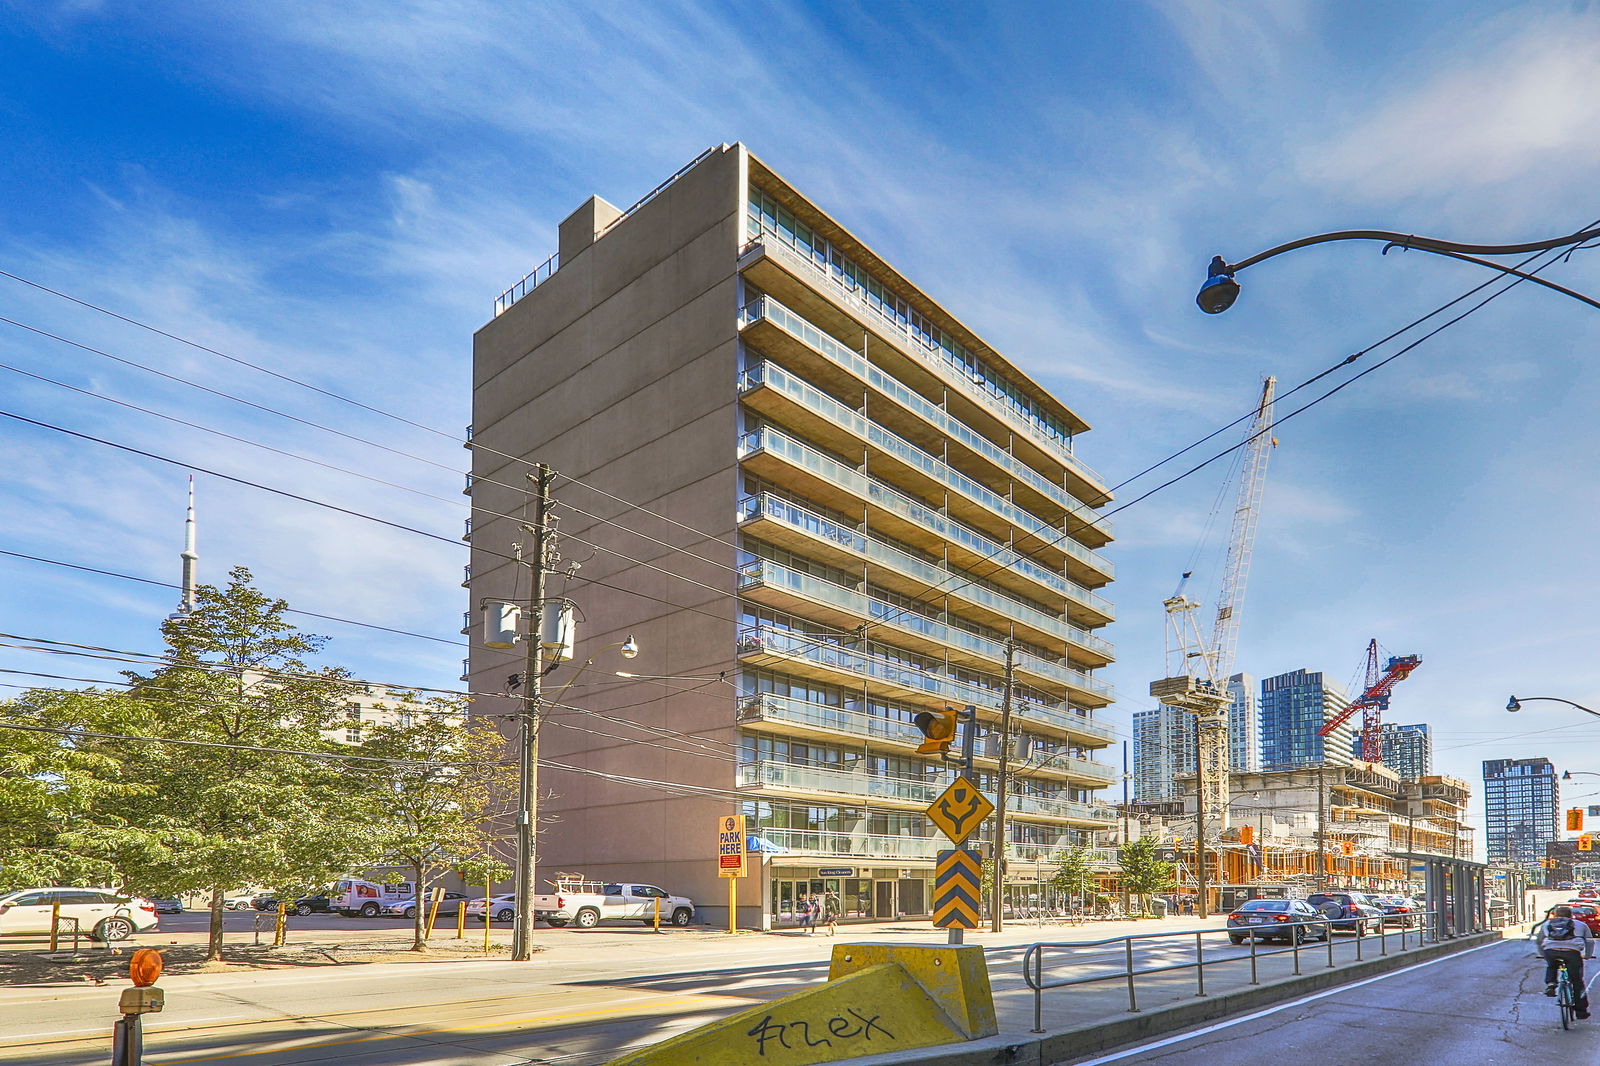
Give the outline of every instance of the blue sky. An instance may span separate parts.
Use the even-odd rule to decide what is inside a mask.
[[[1115,482],[1246,411],[1265,372],[1291,386],[1485,279],[1474,266],[1353,243],[1310,248],[1245,271],[1239,305],[1219,318],[1199,314],[1192,296],[1212,253],[1235,259],[1313,231],[1372,227],[1492,244],[1568,233],[1600,217],[1593,176],[1600,161],[1600,6],[1590,3],[722,4],[507,5],[464,1],[269,5],[0,2],[0,268],[363,403],[455,434],[469,419],[469,347],[495,296],[554,250],[556,223],[591,193],[627,205],[710,144],[741,140],[1092,422],[1078,453]],[[1435,725],[1438,768],[1477,783],[1483,757],[1550,755],[1562,769],[1600,770],[1600,722],[1552,703],[1506,715],[1508,692],[1600,704],[1595,541],[1597,311],[1525,285],[1278,429],[1240,645],[1239,666],[1261,676],[1301,666],[1353,678],[1369,637],[1425,663],[1395,694],[1392,717]],[[460,446],[0,278],[1,316],[392,449],[388,452],[170,382],[0,322],[0,363],[415,489],[359,480],[0,370],[0,409],[455,537],[465,514]],[[202,578],[242,563],[296,607],[458,641],[465,550],[200,475]],[[176,581],[186,474],[178,468],[0,418],[1,549]],[[1215,468],[1118,515],[1117,720],[1124,724],[1162,663],[1161,600],[1192,564],[1201,596],[1213,596],[1222,551],[1215,535],[1196,552],[1219,488]],[[0,629],[9,634],[152,652],[171,591],[0,556]],[[333,658],[374,679],[451,687],[464,648],[320,622]],[[115,667],[0,647],[1,667],[101,678]],[[1600,294],[1597,261],[1583,251],[1548,276]]]

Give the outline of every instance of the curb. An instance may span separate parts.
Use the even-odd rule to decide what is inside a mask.
[[[1201,998],[1177,1005],[1129,1014],[1052,1033],[992,1037],[958,1046],[937,1047],[846,1060],[858,1066],[895,1066],[912,1063],[941,1066],[1056,1066],[1156,1036],[1165,1036],[1218,1019],[1249,1012],[1310,993],[1386,973],[1504,939],[1502,930],[1492,930],[1319,972]]]

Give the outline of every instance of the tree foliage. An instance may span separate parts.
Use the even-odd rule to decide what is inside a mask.
[[[220,955],[223,895],[238,886],[321,882],[359,856],[361,839],[343,816],[357,785],[328,754],[339,750],[319,732],[336,721],[351,690],[344,671],[307,665],[325,639],[301,633],[283,617],[288,605],[255,590],[248,570],[235,568],[226,587],[199,586],[195,610],[161,625],[168,651],[162,666],[147,674],[127,672],[128,690],[34,691],[17,702],[16,712],[69,734],[52,750],[29,753],[15,735],[5,737],[8,763],[35,759],[26,780],[7,779],[2,802],[22,806],[49,802],[55,815],[33,862],[19,859],[16,843],[1,837],[4,882],[38,884],[47,871],[157,896],[202,891],[211,893],[211,955]]]
[[[1095,892],[1097,885],[1092,849],[1083,845],[1074,845],[1064,850],[1059,864],[1049,880],[1052,886],[1070,895],[1083,896]]]
[[[1123,888],[1132,895],[1145,896],[1170,890],[1175,886],[1175,867],[1173,863],[1161,858],[1158,851],[1159,841],[1153,835],[1126,842],[1119,851]]]
[[[361,764],[359,772],[368,780],[363,792],[364,824],[368,832],[367,849],[383,863],[406,866],[417,889],[413,950],[423,949],[428,886],[438,873],[457,866],[467,857],[488,853],[491,827],[515,804],[517,773],[500,734],[482,720],[467,719],[458,700],[432,699],[423,704],[411,697],[407,700],[421,710],[395,724],[377,727],[361,744],[360,753],[384,760]]]

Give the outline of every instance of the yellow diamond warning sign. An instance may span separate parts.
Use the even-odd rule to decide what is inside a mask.
[[[954,843],[959,844],[970,836],[996,808],[965,776],[959,776],[926,810],[927,817]]]

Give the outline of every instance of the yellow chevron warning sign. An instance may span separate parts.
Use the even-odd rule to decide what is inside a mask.
[[[982,869],[980,853],[970,849],[959,848],[938,852],[933,899],[933,925],[939,928],[976,928],[979,922]]]

